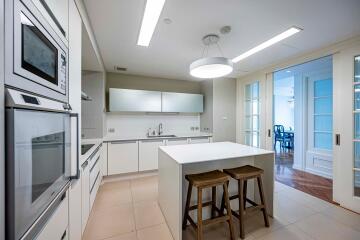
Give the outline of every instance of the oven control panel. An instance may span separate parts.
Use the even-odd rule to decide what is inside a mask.
[[[44,110],[60,112],[68,112],[72,109],[71,108],[69,104],[65,105],[68,107],[65,107],[63,103],[42,97],[27,93],[18,90],[6,88],[6,107],[21,108],[39,109]]]

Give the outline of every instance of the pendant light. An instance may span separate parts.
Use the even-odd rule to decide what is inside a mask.
[[[233,71],[233,62],[229,59],[222,56],[220,57],[204,57],[204,55],[207,55],[208,49],[211,45],[217,45],[217,46],[221,54],[221,50],[218,42],[220,38],[217,34],[210,34],[205,36],[204,36],[202,40],[205,46],[203,53],[203,58],[197,60],[191,63],[190,68],[190,75],[191,75],[197,78],[207,79],[210,78],[216,78],[225,76],[229,74]]]

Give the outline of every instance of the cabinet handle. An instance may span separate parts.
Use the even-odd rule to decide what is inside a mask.
[[[164,139],[158,140],[160,139],[150,139],[148,140],[141,140],[141,142],[163,142]]]
[[[169,141],[176,141],[187,140],[187,138],[183,137],[185,138],[176,138],[174,139],[175,138],[170,139],[166,139]]]
[[[267,133],[268,137],[271,137],[271,129],[268,129],[268,135]]]
[[[86,160],[82,165],[81,167],[84,169],[85,168],[88,166],[88,160]]]
[[[61,240],[65,239],[66,235],[67,235],[67,231],[65,230],[61,238]]]
[[[114,144],[121,144],[132,143],[136,143],[137,141],[136,140],[132,141],[127,140],[123,141],[114,141],[109,143]]]
[[[63,201],[64,200],[66,196],[66,192],[64,192],[60,199],[60,201]]]

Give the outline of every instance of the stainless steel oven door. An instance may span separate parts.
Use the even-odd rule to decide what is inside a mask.
[[[58,194],[66,185],[70,179],[71,149],[71,115],[67,113],[50,112],[24,109],[15,109],[11,108],[6,110],[7,124],[7,215],[7,223],[11,225],[7,232],[14,235],[10,239],[20,239]]]
[[[46,97],[64,102],[68,102],[68,67],[67,63],[68,57],[68,48],[61,39],[55,32],[41,14],[31,2],[26,6],[19,0],[8,1],[14,3],[7,8],[12,10],[12,17],[8,12],[7,20],[6,31],[14,34],[8,34],[6,44],[6,57],[8,60],[6,65],[7,77],[6,84],[21,89]],[[11,26],[9,22],[12,22]]]

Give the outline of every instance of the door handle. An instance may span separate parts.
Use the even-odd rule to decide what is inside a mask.
[[[335,145],[340,146],[340,134],[335,134]]]

